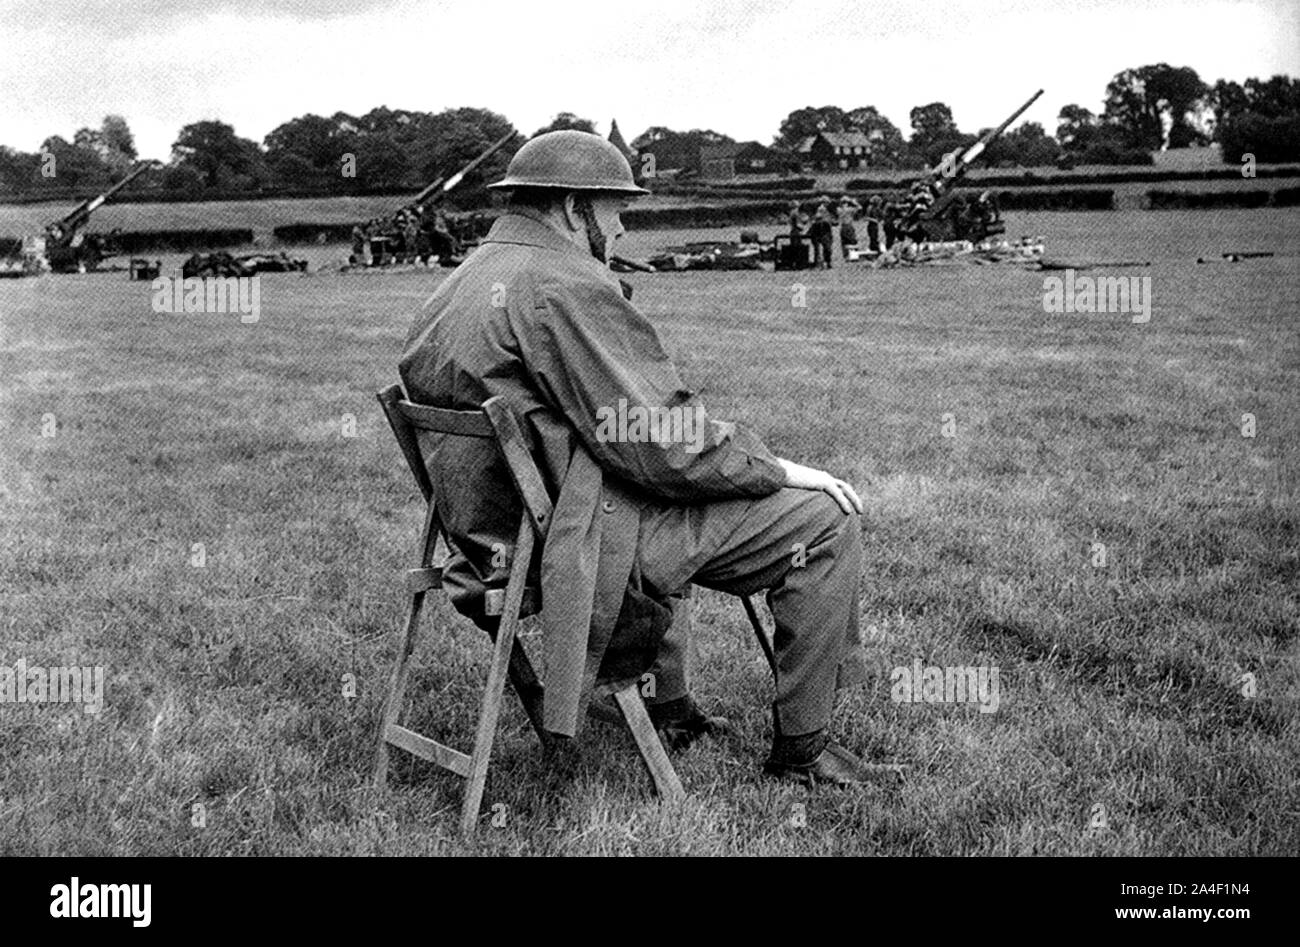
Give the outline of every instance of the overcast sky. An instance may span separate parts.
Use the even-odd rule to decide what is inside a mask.
[[[1099,112],[1106,82],[1121,69],[1157,62],[1191,66],[1206,80],[1300,73],[1300,2],[1296,0],[805,0],[606,0],[600,2],[456,0],[139,0],[0,0],[0,143],[34,152],[45,137],[99,124],[107,112],[125,115],[143,157],[166,158],[182,124],[217,118],[258,142],[279,123],[304,113],[365,112],[377,105],[427,111],[462,105],[492,108],[528,135],[562,110],[594,119],[602,132],[616,116],[628,140],[651,125],[714,129],[737,138],[770,142],[785,114],[804,105],[876,106],[907,133],[909,108],[937,100],[949,103],[963,131],[993,125],[1041,86],[1047,93],[1026,116],[1053,131],[1059,107],[1073,101]]]

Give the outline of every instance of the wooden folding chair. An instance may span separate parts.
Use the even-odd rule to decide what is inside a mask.
[[[500,396],[487,400],[480,411],[459,411],[435,408],[406,401],[400,386],[392,384],[377,395],[427,506],[417,566],[406,572],[406,592],[410,596],[404,629],[380,728],[374,778],[377,788],[386,786],[389,745],[397,747],[467,779],[461,814],[461,834],[470,835],[476,827],[507,675],[539,737],[546,740],[542,715],[543,687],[516,632],[527,600],[532,613],[536,591],[525,586],[534,546],[545,541],[553,507],[514,414]],[[442,568],[432,563],[439,535],[446,539],[433,496],[433,486],[417,439],[417,431],[494,440],[506,464],[523,505],[513,560],[505,588],[486,591],[485,614],[499,617],[485,692],[483,696],[472,753],[467,755],[400,725],[399,719],[405,698],[407,672],[426,593],[442,587]],[[678,798],[685,792],[644,706],[638,678],[597,684],[592,698],[612,695],[661,797]],[[771,644],[748,597],[741,598],[767,660],[775,675],[775,663]],[[610,719],[594,699],[589,708],[594,716]],[[686,609],[681,609],[674,620],[691,621]]]

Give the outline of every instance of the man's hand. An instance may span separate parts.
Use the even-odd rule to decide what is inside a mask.
[[[834,499],[846,515],[861,514],[863,509],[861,500],[850,484],[833,476],[827,472],[801,465],[782,458],[777,459],[785,471],[787,487],[824,492]]]

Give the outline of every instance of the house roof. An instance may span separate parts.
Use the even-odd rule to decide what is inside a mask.
[[[829,144],[836,147],[870,147],[871,139],[861,132],[856,131],[848,132],[821,132],[820,136]]]
[[[627,144],[618,127],[616,120],[611,120],[611,126],[608,138],[609,141],[622,152],[625,157],[630,157],[633,153]]]
[[[766,155],[770,149],[756,141],[749,141],[745,142],[737,142],[702,145],[700,149],[700,161],[720,160],[739,157],[743,155],[753,156],[758,155]]]

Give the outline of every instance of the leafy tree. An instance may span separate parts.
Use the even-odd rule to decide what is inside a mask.
[[[181,194],[193,194],[203,189],[204,185],[203,176],[193,166],[172,164],[164,169],[162,175],[162,186],[165,190]]]
[[[507,133],[515,133],[513,139],[468,177],[449,197],[450,202],[460,207],[481,206],[490,200],[485,184],[502,177],[510,158],[522,143],[522,139],[504,116],[485,109],[465,107],[446,110],[436,114],[410,113],[397,140],[406,155],[408,163],[423,185],[439,177],[449,176],[477,157],[492,144]]]
[[[782,121],[778,134],[774,140],[774,147],[792,150],[805,140],[822,132],[861,132],[873,141],[868,161],[873,165],[883,167],[907,167],[918,163],[899,129],[874,106],[866,105],[847,111],[836,106],[806,107],[793,111]]]
[[[1062,148],[1069,150],[1074,148],[1081,135],[1086,135],[1086,129],[1095,128],[1099,122],[1096,115],[1088,109],[1076,104],[1070,104],[1063,107],[1058,115],[1058,125],[1056,133],[1056,139]]]
[[[1267,80],[1252,78],[1246,80],[1244,89],[1250,111],[1269,118],[1282,118],[1300,114],[1300,79],[1277,75]]]
[[[1239,163],[1243,154],[1252,153],[1258,162],[1290,162],[1300,160],[1300,80],[1278,75],[1267,80],[1248,78],[1243,85],[1222,80],[1217,81],[1209,97],[1215,120],[1214,135],[1221,145],[1225,163]]]
[[[277,186],[294,189],[318,191],[333,190],[343,190],[348,183],[337,170],[332,172],[317,166],[310,160],[295,152],[287,151],[268,156],[267,164],[271,177]]]
[[[1217,130],[1224,162],[1238,165],[1246,153],[1253,154],[1258,163],[1287,163],[1300,161],[1300,114],[1273,118],[1253,112],[1244,112],[1229,117]]]
[[[912,150],[931,167],[937,165],[947,153],[969,146],[975,141],[974,137],[960,132],[953,119],[950,107],[940,101],[913,108],[908,115],[913,132],[910,142]]]
[[[344,154],[356,154],[358,147],[358,134],[346,128],[336,119],[307,114],[280,125],[265,137],[266,160],[273,165],[314,169],[317,175],[333,182],[342,180],[341,169]],[[289,155],[298,158],[299,162],[284,162]]]
[[[35,182],[38,186],[61,189],[72,188],[88,190],[104,190],[111,184],[111,170],[93,147],[68,142],[60,136],[51,136],[42,143],[41,154],[53,154],[55,174],[53,178],[45,178],[38,173]]]
[[[860,131],[873,141],[868,162],[873,166],[888,167],[905,167],[915,163],[913,156],[900,130],[873,106],[862,106],[844,114],[846,129]]]
[[[264,158],[256,142],[238,137],[231,126],[220,121],[206,120],[184,126],[172,148],[173,163],[196,170],[205,189],[245,189],[259,187],[267,176]]]
[[[39,179],[40,155],[22,152],[6,146],[0,146],[0,191],[11,192],[22,192],[36,185]]]
[[[653,154],[657,171],[677,169],[692,172],[700,171],[699,160],[701,146],[734,143],[733,138],[711,130],[696,129],[684,132],[675,131],[662,126],[655,126],[646,130],[631,143],[631,147],[640,155]]]
[[[110,114],[105,117],[101,125],[101,135],[104,143],[110,152],[120,155],[133,162],[139,157],[134,142],[133,136],[126,121],[122,116]]]
[[[1103,120],[1119,129],[1129,147],[1155,151],[1167,143],[1171,147],[1182,147],[1205,139],[1191,120],[1201,107],[1208,90],[1194,69],[1161,63],[1126,70],[1116,75],[1107,86]]]
[[[825,106],[818,108],[809,106],[791,112],[781,123],[778,134],[774,142],[775,147],[792,150],[803,140],[820,132],[842,132],[848,130],[848,123],[845,111],[835,106]]]
[[[992,166],[1043,167],[1055,165],[1062,150],[1056,140],[1046,134],[1042,124],[1035,122],[1026,122],[1007,132],[989,145],[983,156],[983,161]],[[980,131],[981,137],[988,129]]]
[[[582,118],[571,112],[559,112],[549,124],[537,130],[531,137],[535,138],[544,133],[559,130],[577,130],[586,132],[595,133],[595,125],[591,120]]]
[[[1250,110],[1250,99],[1242,85],[1234,81],[1218,79],[1207,95],[1207,99],[1212,115],[1216,139],[1220,128],[1230,117],[1239,115]]]
[[[107,115],[98,129],[83,127],[74,134],[73,145],[94,152],[111,171],[114,178],[122,177],[135,163],[137,154],[129,127],[121,116]]]
[[[77,130],[74,135],[72,144],[77,147],[93,151],[102,157],[106,149],[101,132],[86,126]]]
[[[1152,158],[1147,150],[1132,147],[1126,135],[1118,125],[1105,122],[1089,110],[1075,103],[1062,108],[1059,114],[1056,138],[1060,145],[1060,151],[1056,159],[1058,166],[1073,167],[1079,164],[1114,165],[1152,164]]]
[[[402,186],[408,182],[410,169],[406,154],[395,142],[376,136],[361,137],[356,153],[356,179],[363,189]]]

